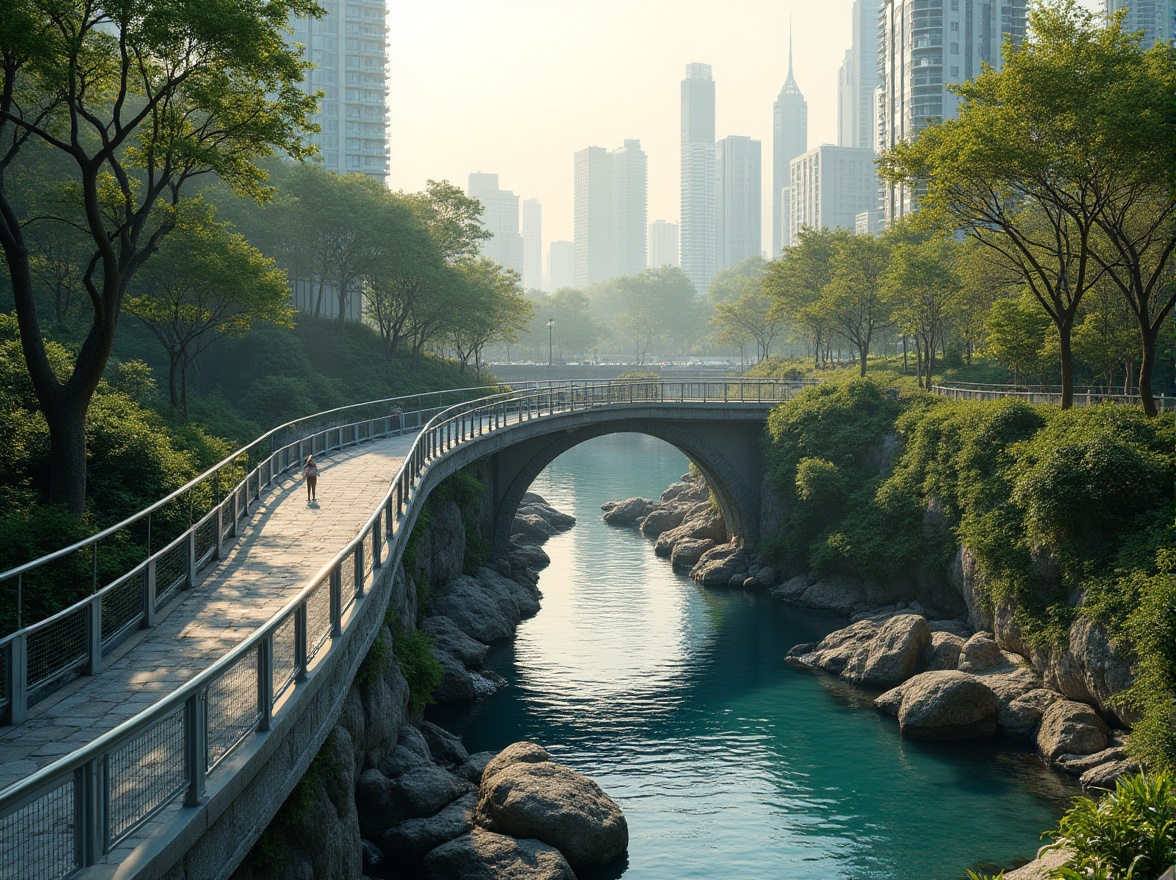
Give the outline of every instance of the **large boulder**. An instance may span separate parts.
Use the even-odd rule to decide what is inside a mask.
[[[918,672],[924,655],[931,645],[932,635],[925,619],[916,614],[900,614],[889,619],[881,626],[871,640],[857,649],[846,664],[841,674],[842,678],[854,683],[874,687],[892,687],[905,681]]]
[[[701,540],[709,540],[717,544],[726,542],[728,538],[725,524],[719,511],[706,502],[699,502],[689,509],[680,525],[661,534],[655,543],[654,548],[656,554],[663,557],[669,557],[677,543],[686,539]]]
[[[520,741],[507,746],[485,764],[481,778],[484,782],[497,773],[517,763],[542,763],[550,760],[550,754],[540,745],[532,742]]]
[[[512,606],[517,609],[515,621],[533,616],[538,612],[540,605],[540,593],[535,585],[521,583],[511,578],[505,577],[490,567],[482,566],[475,572],[475,578],[487,592],[496,596],[501,608],[506,609]]]
[[[449,617],[460,630],[478,641],[488,644],[507,639],[513,634],[515,625],[519,619],[517,606],[507,593],[507,602],[503,602],[500,596],[486,590],[480,582],[469,576],[462,576],[447,583],[442,593],[430,600],[428,610],[430,615],[443,615]]]
[[[519,512],[511,523],[511,534],[541,541],[550,537],[556,533],[556,529],[543,517],[533,514]]]
[[[431,754],[436,763],[448,769],[452,769],[460,766],[468,760],[469,754],[461,740],[458,736],[431,722],[425,721],[419,724],[419,729],[427,743]]]
[[[461,575],[464,560],[467,538],[461,508],[454,502],[447,502],[439,505],[432,513],[428,529],[422,530],[418,538],[416,557],[416,569],[418,576],[433,586],[439,586]]]
[[[1061,695],[1054,691],[1042,688],[1036,688],[1016,697],[1006,704],[999,704],[998,725],[1004,734],[1017,739],[1028,739],[1032,736],[1045,712],[1052,704],[1062,699]]]
[[[847,580],[835,578],[816,582],[808,586],[800,597],[793,602],[803,607],[835,611],[848,614],[864,602],[864,593],[859,585]]]
[[[594,867],[609,863],[624,853],[628,844],[627,822],[619,807],[592,780],[561,765],[547,761],[539,763],[516,762],[490,775],[484,775],[480,790],[477,816],[480,823],[488,822],[491,829],[519,838],[535,838],[558,848],[574,867]]]
[[[1129,724],[1135,719],[1130,712],[1112,701],[1112,697],[1131,686],[1133,679],[1131,672],[1132,656],[1122,643],[1112,642],[1103,624],[1079,616],[1070,627],[1067,649],[1034,654],[1034,664],[1042,669],[1045,686],[1055,689],[1071,700],[1088,703],[1097,707],[1102,714]]]
[[[516,840],[510,837],[475,828],[473,831],[434,849],[424,858],[423,875],[427,880],[575,880],[575,876],[564,857],[558,850],[537,840]]]
[[[704,586],[717,586],[730,584],[737,575],[741,584],[747,568],[747,555],[743,548],[734,543],[728,543],[709,548],[699,559],[691,571],[691,579]]]
[[[976,674],[983,674],[1007,670],[1012,667],[990,632],[978,632],[969,638],[962,646],[957,667],[960,671]]]
[[[879,630],[879,625],[875,620],[864,619],[827,635],[808,653],[802,655],[798,658],[802,663],[822,669],[835,675],[840,675],[852,657],[864,646],[870,643]]]
[[[905,682],[898,718],[902,735],[911,739],[948,740],[976,738],[992,736],[997,729],[997,703],[993,692],[978,679],[965,673],[950,670],[921,673]]]
[[[680,505],[658,504],[649,512],[641,522],[640,529],[641,533],[650,538],[656,538],[665,532],[681,525],[686,513],[686,508]]]
[[[1102,751],[1107,747],[1109,727],[1089,705],[1069,700],[1059,700],[1045,710],[1035,740],[1038,752],[1048,761],[1055,762],[1063,755],[1087,755]]]
[[[434,646],[432,652],[442,671],[442,676],[431,695],[432,699],[439,704],[454,703],[469,703],[475,699],[475,692],[471,676],[465,665],[449,653]]]
[[[951,632],[939,631],[932,633],[930,646],[923,662],[923,671],[957,670],[961,650],[965,642],[964,638]]]
[[[446,806],[474,789],[470,783],[439,767],[429,764],[407,769],[394,779],[390,779],[374,768],[364,771],[356,784],[354,797],[359,809],[360,828],[365,838],[377,840],[385,830],[409,818],[421,818],[434,815]]]
[[[420,628],[434,640],[436,647],[450,654],[467,666],[478,667],[483,664],[489,649],[487,645],[472,638],[460,629],[449,617],[442,615],[435,615],[424,620]]]
[[[683,538],[674,543],[670,558],[673,568],[679,571],[687,571],[693,568],[706,553],[715,547],[715,542],[707,538]]]
[[[524,570],[529,568],[533,571],[538,572],[550,565],[550,557],[542,547],[536,544],[516,543],[512,542],[511,548],[508,554],[508,560],[512,570]]]
[[[379,839],[379,844],[388,864],[407,873],[415,873],[420,867],[426,855],[433,849],[470,832],[474,827],[473,817],[477,801],[477,793],[471,792],[445,807],[433,816],[406,820],[386,830]]]
[[[544,520],[556,531],[565,531],[575,525],[576,521],[575,517],[554,508],[540,495],[528,491],[522,499],[518,513],[536,516]]]
[[[655,502],[642,498],[632,498],[614,502],[608,502],[602,505],[603,519],[608,524],[618,526],[627,526],[635,524],[649,514],[654,507]]]

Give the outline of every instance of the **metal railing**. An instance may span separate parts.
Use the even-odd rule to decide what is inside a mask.
[[[236,452],[168,496],[127,519],[70,546],[0,574],[0,595],[9,595],[16,610],[16,630],[0,639],[0,723],[18,723],[26,717],[28,708],[80,674],[97,674],[106,656],[139,628],[153,626],[159,610],[180,591],[193,585],[200,571],[223,555],[226,541],[235,537],[252,504],[260,500],[277,477],[298,467],[304,458],[392,434],[418,429],[435,413],[457,401],[480,397],[501,386],[484,386],[374,401],[326,411],[279,426]],[[79,577],[91,588],[88,598],[30,625],[24,619],[25,593],[32,587],[43,592],[63,584],[76,584]],[[116,567],[132,553],[140,560],[131,568]],[[393,415],[394,406],[402,407],[400,416]]]
[[[186,807],[199,805],[209,777],[250,736],[281,722],[312,667],[330,654],[336,640],[357,618],[349,612],[381,575],[390,541],[402,550],[403,527],[431,466],[459,444],[532,420],[590,408],[675,403],[773,404],[799,394],[804,384],[770,380],[669,382],[651,380],[616,382],[570,382],[531,391],[503,393],[448,407],[434,415],[422,428],[381,502],[351,541],[301,589],[285,607],[214,664],[149,708],[83,747],[0,792],[0,877],[61,879],[95,863],[181,796]],[[159,559],[180,546],[182,578],[189,580],[206,541],[217,553],[250,501],[315,443],[317,452],[388,432],[387,416],[331,427],[274,448],[205,519],[98,595],[109,593],[129,578],[141,578],[156,586],[143,595],[159,600]],[[81,614],[87,651],[102,643],[91,632],[101,633],[106,603],[96,599],[67,610],[36,627]],[[27,652],[29,631],[21,631],[5,641],[8,682],[14,664],[29,665],[11,646]],[[73,650],[40,661],[46,669],[68,667],[75,659]],[[211,539],[197,537],[206,522],[214,522]],[[150,602],[142,613],[150,620]]]
[[[987,384],[958,382],[951,385],[932,385],[932,393],[954,399],[993,400],[1010,397],[1021,399],[1034,404],[1061,404],[1061,386],[1035,386]],[[1113,403],[1142,406],[1140,395],[1112,393],[1084,387],[1074,389],[1072,399],[1074,406],[1091,406],[1106,403]],[[1161,393],[1154,398],[1159,412],[1176,411],[1176,399]]]

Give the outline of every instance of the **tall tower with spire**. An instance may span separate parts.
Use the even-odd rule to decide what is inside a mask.
[[[693,63],[687,65],[686,78],[681,81],[681,194],[680,239],[681,266],[694,285],[698,295],[705,295],[716,269],[717,231],[715,136],[715,85],[709,64]]]
[[[807,104],[794,78],[791,28],[790,24],[788,76],[773,106],[773,147],[772,202],[773,206],[772,225],[772,258],[779,257],[783,249],[791,245],[788,220],[785,213],[789,208],[790,172],[790,161],[807,151]]]

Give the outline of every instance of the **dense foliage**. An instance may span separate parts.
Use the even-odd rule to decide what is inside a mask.
[[[1105,793],[1096,801],[1085,798],[1076,798],[1073,807],[1061,818],[1056,829],[1046,833],[1054,841],[1051,845],[1074,853],[1063,867],[1052,874],[1061,880],[1158,880],[1161,874],[1176,863],[1176,778],[1169,773],[1159,772],[1123,778],[1117,781],[1114,789]]]
[[[1103,621],[1116,639],[1125,639],[1138,656],[1136,685],[1121,698],[1142,716],[1132,741],[1135,753],[1156,767],[1176,764],[1176,746],[1169,716],[1176,687],[1176,610],[1172,547],[1176,540],[1176,419],[1169,415],[1149,420],[1139,409],[1113,405],[1069,410],[1031,406],[1020,401],[962,402],[917,395],[900,397],[867,380],[824,384],[777,408],[769,418],[767,448],[770,478],[783,503],[782,530],[764,546],[791,573],[847,574],[875,582],[898,576],[914,581],[918,572],[945,580],[959,543],[971,550],[984,602],[1009,606],[1031,645],[1062,644],[1075,614]]]

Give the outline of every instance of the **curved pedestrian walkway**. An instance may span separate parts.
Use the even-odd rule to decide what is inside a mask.
[[[84,745],[156,702],[228,652],[288,603],[358,532],[383,498],[416,437],[416,432],[343,449],[321,458],[316,506],[307,505],[304,482],[297,474],[284,474],[252,511],[238,539],[197,584],[166,610],[158,625],[132,637],[96,676],[83,676],[34,706],[24,724],[0,729],[0,790]]]

